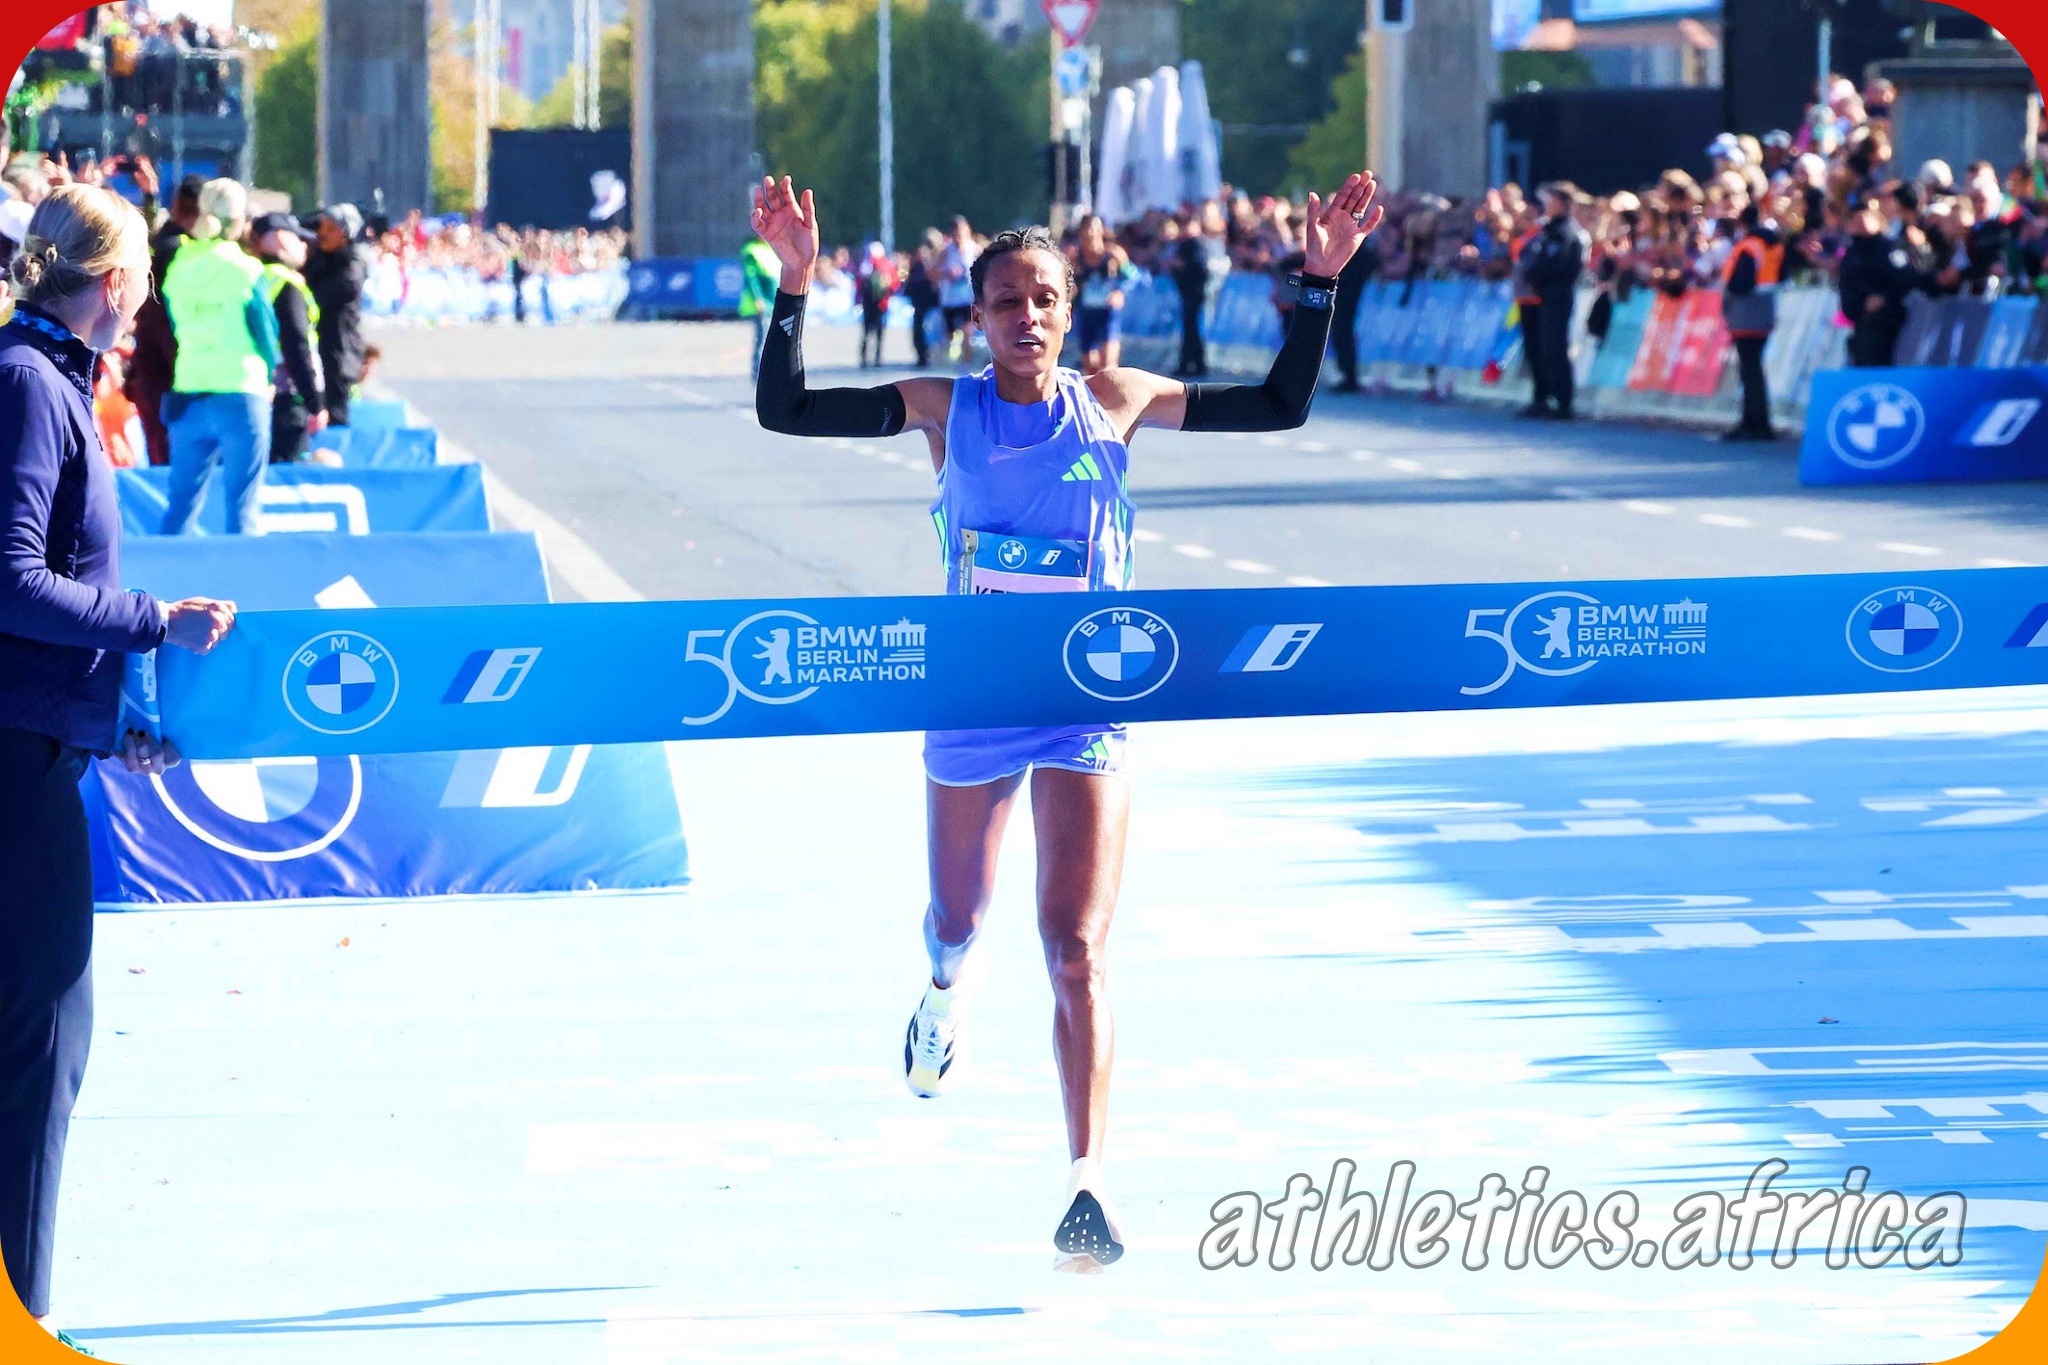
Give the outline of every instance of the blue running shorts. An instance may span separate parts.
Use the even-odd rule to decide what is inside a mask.
[[[924,752],[927,775],[939,785],[961,787],[984,785],[1040,766],[1094,774],[1126,775],[1127,731],[1122,724],[1104,726],[1050,727],[927,732]]]

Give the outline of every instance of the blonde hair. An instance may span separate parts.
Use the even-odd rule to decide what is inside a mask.
[[[247,193],[238,181],[227,178],[218,178],[207,182],[201,187],[198,197],[199,218],[192,228],[192,236],[202,240],[211,240],[227,236],[230,229],[243,223],[247,215]]]
[[[120,196],[96,187],[73,184],[54,189],[36,209],[21,248],[8,273],[21,300],[38,306],[67,299],[86,291],[116,269],[129,265],[146,266],[148,259],[147,228],[139,212]]]

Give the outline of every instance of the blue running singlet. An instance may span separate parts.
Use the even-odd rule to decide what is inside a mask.
[[[954,382],[937,500],[931,510],[945,556],[948,593],[1122,591],[1132,587],[1131,527],[1133,511],[1126,488],[1128,449],[1078,371],[1056,370],[1057,394],[1049,405],[1016,405],[998,399],[993,366]],[[1124,769],[1126,734],[1122,724],[927,733],[925,748],[926,772],[941,785],[977,786],[1039,766],[1095,773],[1118,773]]]

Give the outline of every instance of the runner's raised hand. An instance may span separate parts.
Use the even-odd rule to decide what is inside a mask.
[[[1306,219],[1305,273],[1328,277],[1338,276],[1363,242],[1384,221],[1384,208],[1373,205],[1379,184],[1371,171],[1352,174],[1325,205],[1315,193],[1309,194]]]
[[[793,277],[807,282],[820,249],[820,233],[812,192],[807,189],[798,195],[790,178],[785,175],[779,183],[772,177],[766,177],[754,191],[754,207],[751,220],[754,230],[775,252],[784,269],[785,285]]]

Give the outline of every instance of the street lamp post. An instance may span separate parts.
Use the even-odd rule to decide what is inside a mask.
[[[892,80],[892,0],[878,0],[879,211],[878,239],[885,250],[893,252],[895,248],[894,179],[894,130]]]

